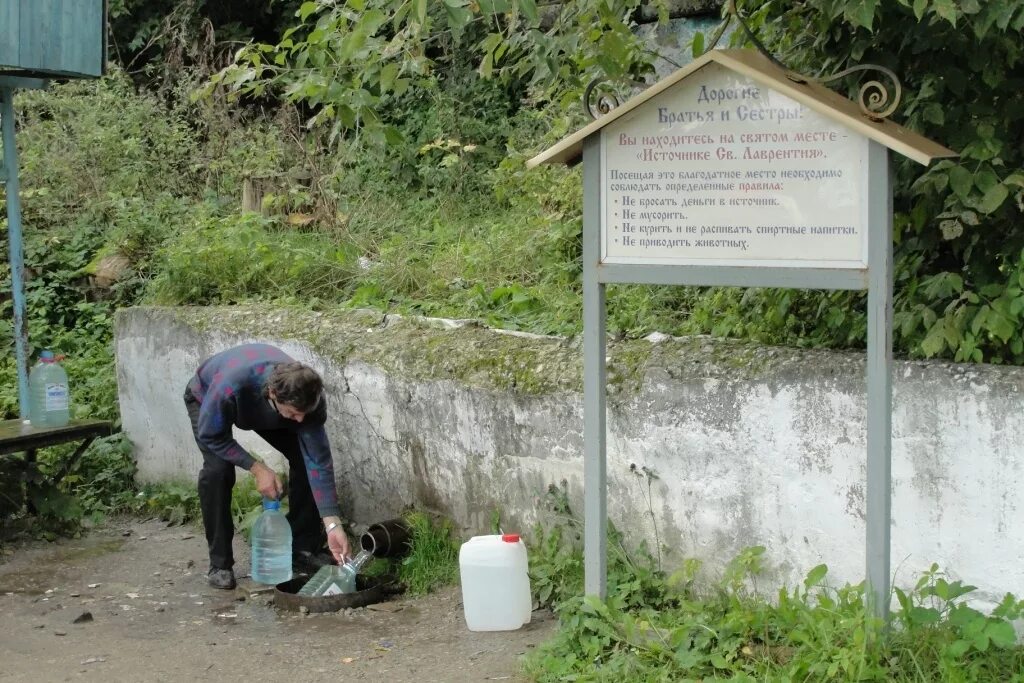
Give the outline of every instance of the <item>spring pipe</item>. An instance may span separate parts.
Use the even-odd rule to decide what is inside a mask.
[[[408,523],[403,518],[396,518],[370,525],[367,530],[360,538],[361,549],[372,552],[375,557],[384,558],[402,557],[410,550],[410,529]]]

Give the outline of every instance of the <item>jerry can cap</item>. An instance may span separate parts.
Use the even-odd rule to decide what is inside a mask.
[[[508,543],[516,543],[520,541],[520,534],[502,534],[501,540]]]

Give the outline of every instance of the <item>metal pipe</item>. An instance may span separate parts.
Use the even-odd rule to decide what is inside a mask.
[[[409,552],[411,540],[411,531],[407,522],[401,518],[396,518],[370,525],[365,533],[361,536],[360,543],[362,549],[372,552],[375,557],[388,558],[400,557]]]
[[[22,420],[29,420],[28,341],[25,312],[26,305],[23,287],[24,275],[20,195],[17,148],[15,143],[14,90],[6,87],[0,89],[0,126],[2,130],[4,169],[5,173],[12,297],[14,310],[13,333],[15,342],[20,416]]]

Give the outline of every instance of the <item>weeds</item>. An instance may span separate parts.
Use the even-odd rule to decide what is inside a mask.
[[[200,522],[202,518],[197,483],[180,481],[146,485],[137,495],[139,512],[152,515],[173,525],[190,524]],[[232,489],[231,506],[232,518],[235,526],[248,543],[251,525],[262,511],[262,497],[256,488],[254,478],[248,476],[240,477]],[[287,513],[287,498],[283,498],[281,507],[282,513]],[[282,474],[282,480],[287,490],[287,481],[286,474]]]
[[[177,525],[195,522],[201,519],[200,505],[197,487],[195,483],[176,482],[167,482],[156,485],[146,485],[138,495],[142,506],[140,511],[153,515],[173,525]]]
[[[530,573],[536,597],[560,614],[561,631],[526,660],[525,671],[535,681],[734,681],[901,681],[919,683],[942,680],[963,682],[1024,681],[1024,647],[1017,644],[1012,622],[1024,616],[1024,602],[1008,594],[989,616],[963,602],[975,588],[950,580],[934,565],[910,591],[894,590],[901,606],[887,635],[882,624],[866,612],[864,584],[834,588],[826,586],[827,566],[812,568],[800,587],[780,589],[772,598],[757,593],[755,580],[763,571],[764,547],[747,548],[730,563],[719,580],[702,586],[695,581],[700,563],[690,559],[671,577],[657,569],[657,560],[643,547],[627,554],[614,527],[609,528],[608,598],[581,597],[583,575],[578,524],[554,489],[555,508],[561,507],[557,525],[537,529],[530,550]]]

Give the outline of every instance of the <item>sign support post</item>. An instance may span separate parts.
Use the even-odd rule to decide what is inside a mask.
[[[892,236],[892,194],[888,150],[872,140],[869,145],[866,173],[867,200],[864,207],[868,229],[869,270],[867,352],[867,398],[866,523],[866,562],[867,592],[869,612],[884,620],[888,619],[890,598],[891,493],[892,331],[893,259]]]
[[[606,426],[606,317],[605,284],[598,280],[597,265],[600,259],[601,221],[601,149],[600,136],[593,136],[584,143],[583,155],[584,173],[583,197],[584,207],[583,223],[584,375],[583,433],[584,455],[584,550],[585,590],[587,595],[606,596],[607,583]]]

